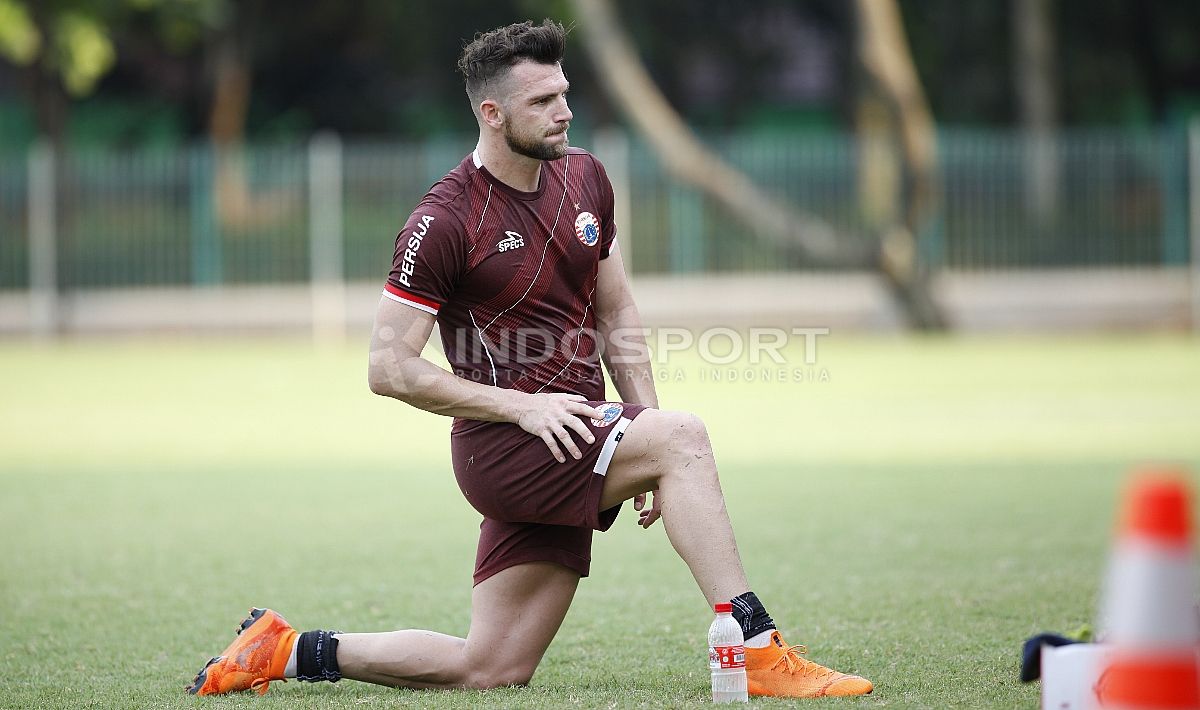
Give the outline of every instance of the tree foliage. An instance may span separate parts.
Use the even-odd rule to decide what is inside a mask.
[[[31,8],[20,0],[0,0],[0,55],[21,66],[40,64],[43,70],[57,75],[68,92],[75,97],[86,96],[94,90],[98,82],[115,64],[116,50],[109,32],[107,19],[100,4],[87,2],[49,3]]]
[[[451,3],[416,3],[388,0],[306,3],[279,0],[0,0],[0,110],[15,104],[38,106],[38,117],[53,117],[55,110],[92,111],[102,105],[163,106],[173,110],[180,137],[206,135],[214,89],[213,58],[217,38],[232,28],[248,34],[246,61],[252,86],[245,122],[250,137],[300,136],[325,127],[347,134],[424,136],[472,130],[453,65],[461,45],[478,31],[520,19],[550,16],[568,23],[574,19],[566,0],[461,0]],[[841,0],[748,0],[738,3],[680,3],[673,0],[616,0],[615,4],[655,82],[690,125],[703,129],[788,129],[853,125],[855,116],[854,27],[852,4]],[[1200,4],[1192,0],[1052,0],[1059,115],[1064,124],[1173,121],[1200,103]],[[942,124],[1010,124],[1018,119],[1012,35],[1014,2],[966,3],[956,0],[899,0],[916,67],[934,115]],[[617,111],[603,93],[576,43],[570,43],[566,63],[582,124],[616,121]],[[45,86],[34,87],[33,72],[52,78],[62,100]],[[130,121],[147,120],[155,112],[124,110]]]

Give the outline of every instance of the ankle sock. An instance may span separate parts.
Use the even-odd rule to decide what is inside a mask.
[[[296,678],[297,672],[297,651],[299,644],[299,633],[293,641],[291,652],[283,673],[284,679],[292,679]]]
[[[770,643],[770,632],[776,629],[775,624],[757,597],[751,590],[730,600],[732,605],[732,615],[741,627],[746,646],[753,647],[764,647]]]
[[[326,681],[336,682],[342,678],[336,658],[338,640],[334,635],[341,632],[316,630],[305,632],[299,635],[294,654],[295,660],[295,676],[299,681],[312,682]]]
[[[744,644],[745,648],[764,648],[772,644],[772,636],[776,629],[768,629],[752,637],[745,639]]]

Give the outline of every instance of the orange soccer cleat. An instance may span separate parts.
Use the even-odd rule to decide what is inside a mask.
[[[802,656],[807,652],[805,646],[787,646],[778,632],[773,632],[770,645],[763,648],[746,648],[746,667],[749,696],[764,696],[806,698],[833,696],[851,696],[868,694],[874,689],[871,682],[858,676],[841,673],[808,660]]]
[[[186,689],[190,694],[205,695],[222,694],[253,689],[260,694],[266,693],[270,680],[284,680],[283,674],[299,633],[277,613],[268,609],[253,608],[239,627],[237,637],[221,655],[210,660]]]

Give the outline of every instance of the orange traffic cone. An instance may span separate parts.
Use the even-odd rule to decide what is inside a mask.
[[[1184,470],[1158,470],[1142,472],[1132,483],[1126,497],[1119,536],[1111,559],[1100,623],[1106,626],[1101,641],[1113,650],[1095,687],[1099,708],[1129,710],[1200,710],[1200,626],[1197,616],[1189,492]]]

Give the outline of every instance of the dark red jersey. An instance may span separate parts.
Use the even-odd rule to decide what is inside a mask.
[[[529,393],[554,392],[577,393],[592,401],[605,399],[595,332],[594,300],[599,263],[615,248],[614,204],[612,187],[600,162],[585,150],[571,148],[562,159],[543,162],[537,191],[523,193],[499,181],[470,155],[431,188],[418,205],[397,238],[393,264],[384,292],[386,297],[436,315],[445,353],[457,377]]]

